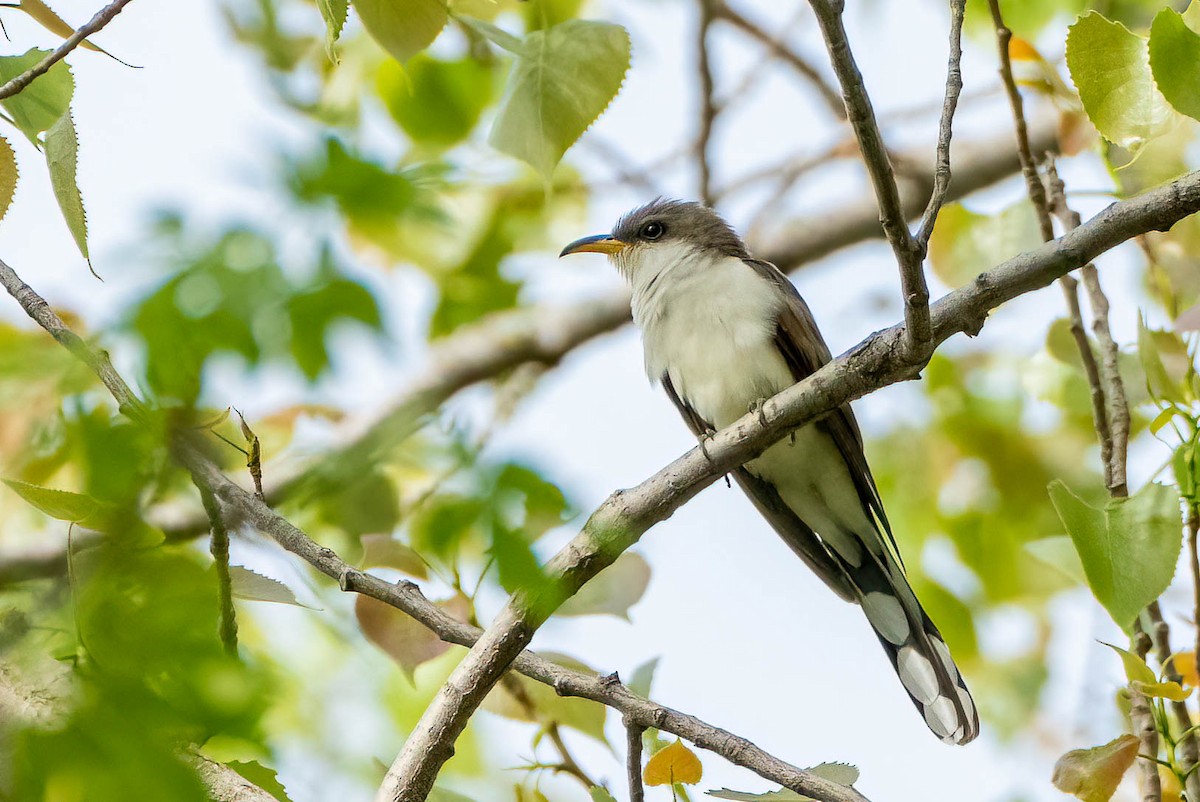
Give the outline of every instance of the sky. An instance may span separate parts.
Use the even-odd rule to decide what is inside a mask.
[[[947,747],[931,736],[901,688],[860,611],[837,600],[783,547],[739,492],[718,483],[646,535],[638,549],[655,569],[649,591],[627,621],[600,617],[549,623],[535,640],[535,648],[569,652],[600,670],[628,672],[649,658],[660,657],[654,698],[742,735],[798,766],[840,759],[860,766],[859,790],[877,802],[953,799],[1061,799],[1048,783],[1054,749],[1093,745],[1115,726],[1087,712],[1107,697],[1119,675],[1114,661],[1097,660],[1095,638],[1120,638],[1098,608],[1081,594],[1069,594],[1054,605],[1058,634],[1048,710],[1058,741],[1049,748],[1012,749],[987,732],[968,748]],[[174,205],[203,225],[238,218],[262,221],[292,236],[268,163],[278,144],[299,141],[301,125],[274,102],[251,53],[232,42],[216,2],[135,0],[96,41],[139,69],[133,71],[93,52],[73,54],[80,149],[79,181],[87,206],[94,264],[105,283],[91,278],[55,208],[40,157],[27,143],[16,143],[22,176],[15,204],[0,226],[0,255],[53,304],[78,310],[97,325],[155,276],[138,254],[138,237],[153,210]],[[560,479],[585,512],[615,489],[639,482],[695,444],[665,397],[645,379],[636,331],[627,328],[578,349],[533,396],[489,448],[530,460]],[[594,4],[593,15],[628,25],[634,40],[633,68],[618,99],[588,135],[617,146],[632,166],[652,164],[688,140],[696,102],[685,91],[693,63],[690,5],[678,2]],[[794,153],[818,152],[836,136],[820,106],[737,35],[727,35],[715,49],[728,90],[750,69],[771,71],[756,93],[739,101],[737,122],[717,128],[714,146],[717,185],[744,170]],[[850,36],[879,114],[940,100],[945,60],[946,15],[940,3],[850,3]],[[901,316],[895,267],[886,248],[875,243],[840,253],[795,276],[836,354]],[[402,272],[373,279],[402,342],[392,351],[347,339],[349,355],[317,393],[367,410],[384,404],[421,363],[420,336],[430,302],[423,284]],[[599,257],[561,264],[549,253],[512,266],[528,280],[527,300],[573,300],[618,288],[620,280]],[[1033,355],[1042,345],[1037,322],[1059,314],[1057,290],[1012,303],[995,315],[978,343]],[[823,169],[786,203],[790,212],[821,210],[862,190],[854,167]],[[1137,293],[1131,259],[1118,256],[1104,261],[1118,339],[1131,339]],[[249,391],[232,373],[216,376],[217,391],[239,396],[249,417],[266,412],[304,387],[286,376]],[[363,793],[361,785],[342,790],[294,753],[280,768],[297,802]],[[585,230],[564,233],[566,239],[607,230],[619,214],[649,198],[628,189],[614,189],[592,200]],[[894,386],[855,405],[869,432],[904,414],[915,388]],[[1002,106],[987,101],[963,107],[961,135],[992,135],[1007,122]],[[1004,652],[1029,637],[1018,616],[1001,613],[983,627],[984,648]],[[709,755],[703,788],[767,789],[766,783]],[[995,84],[992,48],[973,46],[963,66],[968,93]],[[13,10],[2,10],[12,42],[54,46],[54,39]],[[758,0],[742,5],[776,31],[788,23],[792,5]],[[620,767],[596,745],[568,734],[571,744],[619,785]],[[791,38],[820,62],[822,50],[812,18],[802,14]],[[1071,186],[1107,186],[1099,167],[1084,160],[1066,174]],[[1011,182],[972,201],[978,209],[995,208],[1019,197],[1020,186]],[[689,197],[696,187],[677,170],[654,175],[666,193]],[[901,143],[932,142],[934,118],[898,128]],[[59,0],[54,8],[76,25],[92,14],[95,2]],[[758,204],[749,196],[725,208],[735,225],[746,224]],[[527,738],[527,729],[488,716],[485,726],[501,737]],[[584,144],[571,154],[591,176],[607,172]],[[287,609],[262,614],[286,630],[311,611]],[[497,789],[467,787],[482,800],[500,797]],[[0,319],[18,320],[16,305],[0,304]],[[246,554],[271,566],[271,558],[242,545]],[[132,355],[117,353],[118,366],[130,369]],[[378,722],[354,736],[377,735]]]

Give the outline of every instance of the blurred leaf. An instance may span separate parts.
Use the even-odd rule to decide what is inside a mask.
[[[1133,687],[1144,695],[1150,697],[1167,699],[1178,702],[1186,700],[1190,694],[1190,690],[1185,690],[1180,684],[1173,681],[1147,683],[1138,681],[1131,683]]]
[[[1173,661],[1175,669],[1181,677],[1184,685],[1190,687],[1195,687],[1200,686],[1200,676],[1197,671],[1197,663],[1194,650],[1177,653],[1173,657]]]
[[[415,57],[403,68],[393,61],[386,61],[380,66],[377,76],[376,87],[389,112],[406,134],[419,144],[444,148],[452,146],[466,139],[478,123],[483,111],[492,101],[494,83],[492,68],[472,57],[448,62],[422,54]]]
[[[462,794],[447,789],[442,787],[435,786],[430,792],[427,798],[428,802],[474,802],[473,799]]]
[[[22,91],[0,102],[19,128],[34,144],[39,145],[37,135],[51,127],[67,113],[74,89],[74,79],[65,61],[59,61]],[[47,50],[32,49],[21,55],[0,57],[0,84],[7,82],[30,69],[51,53]]]
[[[759,793],[733,791],[726,788],[705,792],[709,796],[720,799],[733,800],[737,802],[813,802],[811,797],[807,797],[789,789],[782,789]]]
[[[1086,576],[1076,548],[1070,536],[1063,535],[1045,538],[1025,544],[1025,549],[1043,562],[1054,567],[1072,580],[1080,584],[1086,584]]]
[[[440,337],[491,312],[512,307],[516,304],[520,284],[503,277],[500,271],[501,262],[513,251],[514,242],[506,227],[506,211],[498,207],[491,220],[467,257],[459,266],[440,277],[441,296],[430,322],[430,337]]]
[[[1067,39],[1066,60],[1086,112],[1101,134],[1110,142],[1135,152],[1172,122],[1173,114],[1165,99],[1156,87],[1151,74],[1147,41],[1118,22],[1110,21],[1097,12],[1091,11],[1079,18],[1070,28]]]
[[[551,687],[512,673],[513,685],[507,682],[498,684],[485,699],[482,709],[512,720],[535,723],[544,726],[553,723],[572,728],[607,745],[605,733],[606,707],[599,703],[580,698],[559,696]],[[597,674],[594,669],[568,656],[551,652],[539,652],[545,659],[569,669],[591,675]]]
[[[584,0],[536,0],[536,2],[522,2],[520,6],[524,14],[525,30],[532,31],[552,27],[577,17],[583,8]]]
[[[387,534],[367,534],[360,538],[364,551],[360,568],[384,567],[396,569],[411,576],[423,579],[428,577],[427,566],[416,551]]]
[[[90,260],[87,238],[87,225],[86,216],[77,182],[78,138],[69,109],[45,134],[45,153],[54,194],[65,221],[78,248],[85,259]]]
[[[267,767],[256,761],[231,761],[224,764],[236,772],[252,784],[265,791],[280,802],[291,802],[285,788],[279,780],[276,771]]]
[[[500,583],[503,588],[511,594],[519,591],[534,594],[548,583],[548,578],[530,546],[528,540],[499,521],[494,521],[492,528],[492,539],[489,554],[494,558]]]
[[[486,508],[485,499],[456,494],[438,494],[423,504],[409,520],[409,536],[415,549],[426,555],[433,555],[445,560],[457,552],[460,543],[470,536],[479,534],[481,517]]]
[[[503,515],[505,520],[515,528],[521,529],[527,541],[533,542],[548,530],[561,525],[569,511],[569,506],[560,488],[527,466],[511,462],[503,465],[496,476],[492,499]]]
[[[439,0],[354,0],[354,6],[368,34],[398,61],[405,61],[432,43],[444,27],[448,19],[445,4]]]
[[[0,136],[0,222],[4,219],[14,197],[18,181],[19,173],[14,150],[11,145],[5,137]]]
[[[366,473],[338,486],[325,487],[315,501],[322,519],[328,523],[355,537],[382,531],[391,531],[399,521],[400,515],[398,492],[395,483],[381,469],[371,469]]]
[[[58,520],[80,523],[97,513],[101,507],[95,499],[85,495],[42,487],[15,480],[4,479],[3,482],[29,504],[49,516]]]
[[[1072,16],[1083,11],[1087,4],[1086,0],[1057,0],[1051,3],[1044,0],[1004,0],[1003,9],[1005,25],[1022,38],[1033,40],[1052,22],[1057,20],[1062,15]],[[995,30],[986,0],[968,0],[964,23],[966,30],[983,39],[994,48]]]
[[[677,740],[651,757],[647,762],[643,772],[643,779],[646,784],[652,786],[682,784],[689,785],[698,783],[702,780],[703,769],[699,759],[681,740]]]
[[[931,267],[938,278],[950,287],[958,287],[971,281],[982,272],[1014,256],[1037,247],[1042,243],[1039,226],[1031,203],[1025,199],[994,215],[985,215],[971,212],[959,203],[948,204],[939,215],[929,246]]]
[[[1187,396],[1184,380],[1191,363],[1186,346],[1177,333],[1150,329],[1139,314],[1138,335],[1138,353],[1151,397],[1186,404]]]
[[[629,608],[641,599],[649,583],[651,572],[649,564],[637,553],[625,552],[610,566],[583,586],[580,591],[566,601],[555,614],[565,616],[599,615],[607,614],[628,620]]]
[[[1055,787],[1066,793],[1072,794],[1085,802],[1107,802],[1112,796],[1127,770],[1133,765],[1139,750],[1139,741],[1135,736],[1126,734],[1102,746],[1087,749],[1073,750],[1060,757],[1055,766],[1052,781]]]
[[[299,601],[292,590],[286,584],[239,565],[231,565],[229,569],[233,596],[242,600],[272,602],[316,609]]]
[[[1126,677],[1129,682],[1154,683],[1156,678],[1153,672],[1146,663],[1144,659],[1129,651],[1111,644],[1103,643],[1119,655],[1121,659]]]
[[[1200,86],[1197,81],[1197,75],[1200,68],[1200,36],[1189,27],[1182,16],[1170,8],[1164,8],[1155,18],[1151,28],[1149,44],[1149,60],[1157,88],[1176,111],[1200,120]]]
[[[286,309],[292,325],[291,354],[302,373],[311,381],[316,380],[331,363],[326,342],[335,323],[344,320],[354,320],[378,331],[383,328],[378,305],[373,295],[359,283],[339,276],[326,251],[323,278],[314,285],[294,293],[286,302]]]
[[[355,615],[366,638],[396,661],[411,682],[418,666],[443,654],[450,648],[450,644],[441,640],[437,635],[407,614],[385,603],[364,595],[358,595],[355,600]],[[439,608],[460,621],[466,621],[470,614],[471,603],[464,595],[458,594],[447,599],[434,602]]]
[[[649,697],[651,690],[653,678],[660,658],[656,657],[649,660],[635,668],[626,684],[631,692],[643,697]]]
[[[347,19],[350,0],[315,0],[326,26],[325,47],[328,58],[333,62],[338,62],[335,47]]]
[[[602,787],[596,786],[592,786],[589,790],[592,802],[617,802],[616,800],[608,790]]]
[[[494,147],[526,162],[548,177],[567,150],[607,107],[620,89],[630,63],[630,41],[627,32],[618,25],[592,21],[570,20],[545,30],[528,33],[511,74],[489,140]]]
[[[1093,508],[1073,493],[1060,480],[1050,484],[1049,492],[1055,507],[1078,551],[1090,586],[1096,597],[1122,629],[1129,633],[1140,611],[1164,591],[1173,575],[1181,543],[1181,527],[1178,494],[1175,489],[1157,484],[1148,484],[1133,497],[1110,500],[1103,510]]]

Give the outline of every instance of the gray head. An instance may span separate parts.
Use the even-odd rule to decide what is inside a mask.
[[[606,253],[626,274],[635,273],[641,263],[661,261],[652,257],[669,253],[681,256],[690,253],[722,257],[748,258],[747,250],[733,229],[714,211],[699,203],[659,198],[623,216],[610,234],[590,236],[570,243],[559,256],[584,252]]]

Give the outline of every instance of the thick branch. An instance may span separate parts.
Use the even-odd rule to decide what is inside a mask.
[[[453,744],[484,697],[544,621],[565,599],[637,541],[651,525],[664,519],[711,482],[757,454],[789,432],[854,399],[883,386],[916,376],[903,323],[876,335],[764,404],[759,414],[748,414],[710,439],[703,453],[698,447],[631,490],[616,492],[595,511],[579,535],[547,563],[549,587],[536,593],[516,593],[442,687],[389,770],[377,798],[383,802],[422,802],[442,765],[453,754]],[[972,284],[947,295],[931,308],[931,339],[935,346],[957,333],[977,334],[991,308],[1045,285],[1122,242],[1152,228],[1162,230],[1200,209],[1200,173],[1193,173],[1172,184],[1107,208],[1092,220],[1053,243],[1017,257],[978,277]]]
[[[30,85],[35,79],[44,74],[92,35],[107,25],[131,0],[115,0],[97,12],[89,22],[79,28],[57,48],[34,66],[0,86],[0,100],[16,95]]]
[[[928,290],[923,270],[923,250],[913,237],[908,227],[892,165],[869,98],[849,45],[842,19],[844,0],[810,0],[825,39],[833,67],[840,83],[848,117],[858,139],[864,162],[877,198],[880,224],[899,264],[906,322],[906,345],[914,362],[923,359],[932,346]]]

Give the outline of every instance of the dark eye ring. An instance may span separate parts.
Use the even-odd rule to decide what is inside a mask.
[[[661,238],[666,233],[666,229],[665,225],[657,221],[652,221],[645,224],[641,231],[641,235],[644,239],[653,241]]]

